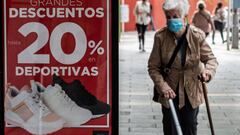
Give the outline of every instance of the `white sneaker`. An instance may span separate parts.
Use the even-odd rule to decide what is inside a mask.
[[[62,128],[65,122],[64,120],[60,118],[60,117],[49,110],[47,106],[45,106],[43,102],[40,100],[39,95],[37,92],[26,85],[19,91],[16,87],[12,86],[9,86],[5,97],[5,120],[6,122],[15,126],[21,127],[33,134],[48,134],[56,131]],[[32,88],[34,88],[33,84],[31,82]]]
[[[83,108],[79,106],[73,101],[68,97],[62,89],[60,85],[56,84],[55,85],[55,86],[50,85],[44,90],[43,94],[43,98],[45,103],[48,107],[52,109],[52,111],[59,115],[60,116],[65,120],[66,120],[66,125],[74,127],[75,126],[79,126],[87,122],[92,118],[92,114],[90,110]]]

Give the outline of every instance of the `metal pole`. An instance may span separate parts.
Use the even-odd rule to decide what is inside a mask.
[[[233,10],[233,25],[232,38],[232,42],[233,40],[232,45],[232,49],[238,49],[238,44],[239,40],[238,37],[239,39],[238,32],[239,34],[238,21],[239,21],[238,18],[238,10],[239,9],[235,8]]]
[[[172,99],[169,99],[169,103],[172,114],[174,120],[178,135],[183,135],[180,124],[178,119],[174,105]]]
[[[212,120],[211,113],[209,105],[209,103],[207,95],[207,88],[205,82],[202,81],[202,85],[204,96],[205,101],[207,110],[208,117],[210,126],[211,132],[212,135],[215,135],[213,124]]]
[[[231,13],[230,15],[232,7],[231,6],[231,0],[229,0],[228,3],[228,20],[227,33],[227,49],[229,52],[230,48],[230,17]]]

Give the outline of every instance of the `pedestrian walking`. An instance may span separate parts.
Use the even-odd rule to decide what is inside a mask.
[[[214,11],[214,15],[213,17],[214,21],[215,29],[219,31],[222,39],[222,43],[227,42],[224,40],[223,31],[225,27],[226,22],[224,21],[226,20],[225,13],[222,2],[218,2],[217,6]],[[215,36],[215,33],[213,33],[212,38],[212,43],[215,44],[214,40]]]
[[[205,2],[200,0],[197,4],[197,11],[194,13],[192,21],[192,24],[200,29],[205,33],[206,37],[208,36],[211,31],[215,32],[215,29],[213,21],[211,17],[211,16],[210,12],[206,9],[206,5]]]
[[[148,25],[150,21],[150,4],[147,0],[143,0],[141,1],[137,1],[134,9],[134,13],[136,17],[136,26],[138,34],[139,44],[139,50],[145,51],[144,47],[145,41],[145,33]]]
[[[150,21],[149,26],[150,30],[155,31],[155,26],[153,17],[152,13],[153,11],[153,7],[151,3],[150,4]]]
[[[167,26],[161,29],[155,33],[153,48],[148,61],[148,71],[150,76],[154,83],[154,92],[153,101],[161,103],[162,107],[163,121],[163,129],[164,135],[177,135],[175,124],[169,108],[169,99],[172,99],[174,104],[181,127],[183,135],[197,135],[197,118],[199,110],[199,105],[204,102],[204,96],[201,82],[199,79],[200,75],[204,82],[209,82],[214,77],[218,63],[209,45],[205,39],[205,33],[201,30],[187,23],[187,17],[189,8],[189,4],[188,0],[165,0],[162,8],[165,14]]]

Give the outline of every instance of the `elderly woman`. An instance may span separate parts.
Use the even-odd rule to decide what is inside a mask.
[[[170,109],[169,108],[168,100],[172,98],[176,109],[181,126],[184,135],[197,135],[197,117],[199,110],[199,105],[203,103],[204,99],[203,92],[199,78],[200,76],[204,81],[208,82],[212,79],[216,71],[218,63],[209,45],[205,40],[205,33],[201,30],[187,23],[187,17],[189,6],[188,0],[166,0],[163,6],[164,13],[166,18],[167,26],[156,32],[154,39],[154,44],[148,63],[148,71],[150,76],[154,83],[154,95],[153,100],[162,104],[163,121],[163,127],[164,135],[177,135]]]

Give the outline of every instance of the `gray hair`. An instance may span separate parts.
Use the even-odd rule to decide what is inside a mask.
[[[173,9],[178,9],[180,12],[182,18],[184,18],[187,14],[188,16],[189,8],[189,4],[188,0],[165,0],[165,1],[162,7],[164,11],[170,10]]]

